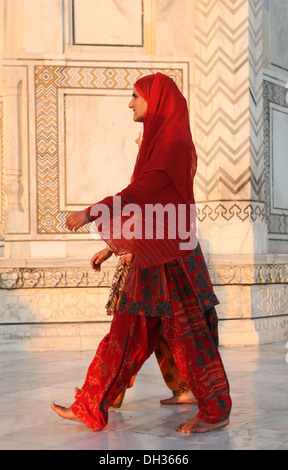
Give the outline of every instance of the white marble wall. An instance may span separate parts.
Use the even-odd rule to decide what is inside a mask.
[[[283,339],[287,331],[287,257],[281,253],[287,254],[287,197],[282,188],[288,170],[282,154],[287,146],[285,129],[288,106],[284,99],[287,60],[284,42],[287,2],[251,0],[231,3],[197,0],[174,0],[0,0],[0,72],[1,230],[5,240],[0,266],[1,314],[4,323],[1,327],[0,349],[93,348],[108,328],[104,306],[109,287],[108,279],[100,285],[89,269],[89,258],[104,245],[85,229],[76,234],[69,233],[64,225],[67,215],[119,190],[129,182],[137,151],[135,141],[142,127],[133,123],[128,104],[133,84],[140,76],[160,70],[172,76],[187,99],[190,108],[191,124],[199,159],[195,190],[199,208],[199,234],[221,303],[219,311],[222,344],[255,344]],[[262,59],[266,70],[263,88]],[[107,270],[112,273],[114,260]]]

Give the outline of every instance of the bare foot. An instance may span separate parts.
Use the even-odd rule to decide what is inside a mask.
[[[81,422],[75,415],[70,408],[63,407],[52,403],[51,406],[52,409],[61,417],[65,419],[72,420],[77,422]]]
[[[191,391],[186,391],[177,396],[174,396],[170,398],[162,400],[160,400],[160,403],[164,405],[185,404],[190,404],[197,403],[197,401],[195,397],[192,393]]]
[[[229,419],[224,420],[220,422],[212,424],[211,423],[207,423],[200,419],[196,417],[195,418],[191,420],[176,427],[175,429],[180,432],[185,433],[203,433],[215,430],[216,429],[224,427],[229,424]]]

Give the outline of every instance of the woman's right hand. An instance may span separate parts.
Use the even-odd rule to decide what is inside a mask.
[[[81,227],[91,222],[91,219],[87,211],[83,210],[82,211],[78,211],[72,214],[67,218],[66,223],[66,227],[70,230],[72,231],[76,231]]]
[[[95,272],[99,272],[101,269],[101,264],[112,256],[113,253],[108,247],[98,252],[92,257],[91,262],[91,267]]]

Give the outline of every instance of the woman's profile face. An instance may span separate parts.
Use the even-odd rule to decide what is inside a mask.
[[[147,103],[138,93],[134,87],[133,89],[132,98],[129,104],[129,108],[133,110],[134,114],[133,115],[133,120],[136,122],[143,122],[144,116],[147,111],[148,104]]]

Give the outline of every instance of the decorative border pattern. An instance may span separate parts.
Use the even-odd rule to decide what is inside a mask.
[[[288,283],[288,264],[269,264],[265,265],[220,265],[213,267],[209,266],[209,271],[211,279],[213,285],[256,285],[261,284],[265,285],[270,284],[284,284]]]
[[[85,267],[71,267],[67,268],[55,267],[49,268],[4,268],[0,269],[0,289],[43,288],[85,287],[110,287],[115,270],[114,266],[103,268],[100,273],[95,273],[92,269]],[[268,264],[266,265],[228,265],[208,266],[211,279],[214,286],[221,285],[247,285],[288,284],[288,264]]]
[[[287,316],[283,316],[283,317],[270,318],[270,317],[259,320],[253,318],[255,331],[259,333],[267,331],[284,329],[288,328],[288,320]]]
[[[59,162],[58,139],[58,88],[69,88],[113,90],[132,90],[136,80],[146,75],[158,72],[166,74],[173,78],[183,92],[183,68],[151,68],[95,67],[35,66],[36,130],[37,139],[36,143],[37,161],[37,188],[38,210],[37,232],[44,234],[52,234],[67,233],[65,222],[70,212],[60,212],[58,188],[59,182],[58,172]],[[87,232],[89,228],[85,227],[78,231]]]
[[[12,268],[0,269],[0,289],[45,288],[81,287],[110,287],[114,270],[115,269],[103,268],[100,273],[96,273],[92,269],[82,268],[76,268],[70,267],[68,268]]]
[[[232,218],[236,218],[243,222],[248,220],[254,222],[257,220],[263,221],[266,220],[266,209],[264,203],[251,201],[247,205],[247,201],[209,201],[202,203],[197,203],[197,207],[198,221],[201,222],[209,220],[213,222],[220,218],[230,221]]]

